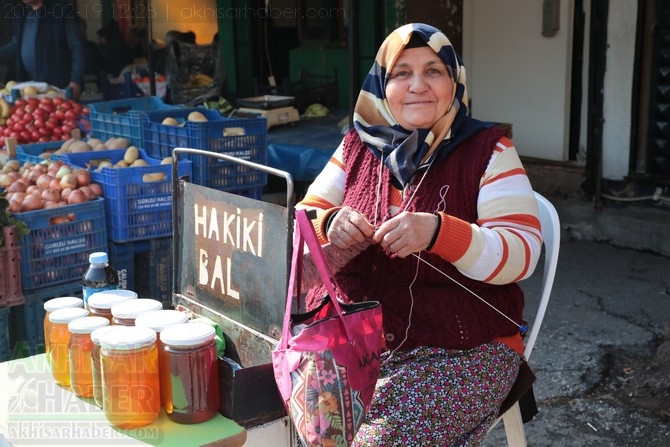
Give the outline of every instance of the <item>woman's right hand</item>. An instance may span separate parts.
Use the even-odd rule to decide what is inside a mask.
[[[327,237],[330,243],[340,249],[346,249],[358,243],[362,243],[371,238],[374,233],[374,226],[370,224],[365,216],[351,207],[343,206],[332,219],[327,231]]]

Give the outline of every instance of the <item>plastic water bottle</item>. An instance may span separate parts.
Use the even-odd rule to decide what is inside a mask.
[[[90,265],[84,275],[82,282],[84,304],[87,306],[89,297],[94,293],[109,290],[115,290],[119,288],[119,282],[118,275],[115,269],[109,265],[109,261],[107,253],[103,252],[96,252],[89,255],[89,259]]]

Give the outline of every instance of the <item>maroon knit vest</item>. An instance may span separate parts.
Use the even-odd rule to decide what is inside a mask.
[[[404,259],[392,258],[377,245],[373,245],[350,262],[337,275],[337,281],[349,300],[379,300],[382,304],[387,347],[394,349],[402,342],[402,350],[422,345],[462,349],[472,348],[500,336],[512,335],[520,329],[482,301],[442,274],[446,274],[478,295],[504,314],[520,324],[524,301],[522,292],[518,284],[502,285],[490,285],[464,277],[453,265],[436,255],[421,252],[421,257],[440,270],[439,272],[410,256]],[[412,183],[411,190],[419,186],[416,194],[407,207],[403,203],[402,210],[432,212],[439,210],[472,223],[476,222],[479,183],[490,159],[494,146],[503,133],[498,128],[489,128],[476,134],[463,143],[444,160],[430,167],[422,182],[423,173],[418,173]],[[389,193],[392,188],[388,169],[381,169],[381,188],[379,188],[380,163],[363,144],[355,131],[350,131],[345,139],[344,158],[346,169],[345,195],[343,203],[365,213],[372,222],[380,223],[390,217]],[[406,194],[405,203],[412,196],[411,192]],[[376,196],[378,189],[382,189],[378,201]],[[403,341],[409,325],[407,340]],[[416,274],[416,280],[409,289]],[[375,211],[375,203],[380,209]]]

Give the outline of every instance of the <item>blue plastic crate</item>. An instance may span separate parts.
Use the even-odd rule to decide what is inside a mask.
[[[155,238],[150,241],[150,250],[135,257],[136,272],[135,281],[135,290],[140,296],[160,300],[163,304],[163,308],[172,308],[173,258],[172,237]]]
[[[140,97],[99,102],[89,104],[91,136],[99,139],[106,140],[112,137],[125,137],[133,144],[139,147],[144,147],[141,115],[146,111],[155,110],[168,110],[179,109],[181,107],[167,104],[160,98],[153,96]]]
[[[149,164],[145,166],[119,168],[105,167],[99,170],[93,166],[103,160],[107,160],[114,164],[123,159],[126,150],[113,150],[86,152],[66,155],[65,161],[75,167],[90,168],[92,182],[98,183],[102,186],[105,204],[108,238],[116,242],[125,242],[172,235],[172,164],[162,164],[161,160],[148,156],[144,150],[139,149],[140,157]],[[192,161],[182,159],[178,164],[178,173],[180,177],[192,174]],[[149,181],[144,175],[163,175],[163,180]]]
[[[136,291],[137,283],[135,279],[135,258],[140,255],[147,253],[151,250],[151,244],[150,240],[118,243],[108,239],[109,260],[110,264],[117,272],[119,279],[119,288]],[[139,266],[140,271],[145,266]]]
[[[88,255],[97,251],[107,251],[107,231],[105,219],[105,199],[97,198],[88,202],[15,214],[16,218],[26,223],[31,232],[21,239],[21,273],[24,292],[44,287],[81,279],[89,265]]]
[[[6,361],[11,359],[12,352],[10,338],[10,332],[9,327],[11,307],[2,307],[0,310],[0,362]]]
[[[68,296],[82,297],[82,286],[81,277],[78,280],[37,289],[25,294],[25,304],[11,308],[11,320],[9,328],[10,344],[14,357],[20,357],[32,355],[44,352],[44,319],[46,312],[44,308],[44,303],[52,298]]]
[[[218,111],[198,108],[176,110],[147,112],[143,115],[144,149],[153,157],[162,158],[171,155],[174,148],[178,147],[200,149],[223,154],[265,165],[267,164],[267,127],[265,118],[223,118]],[[268,174],[245,166],[211,157],[187,154],[184,157],[193,161],[192,183],[223,191],[234,192],[265,185]],[[190,112],[196,110],[206,116],[208,122],[191,122],[186,120]],[[173,117],[179,122],[178,126],[163,125],[162,121],[167,117]]]
[[[58,154],[52,153],[61,147],[66,140],[62,140],[58,141],[54,141],[42,143],[24,144],[16,146],[16,159],[22,163],[28,162],[39,163],[47,159],[55,161],[62,160],[63,156],[62,154]]]

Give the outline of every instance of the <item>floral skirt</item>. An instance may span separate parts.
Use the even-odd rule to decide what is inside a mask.
[[[430,347],[420,347],[412,350],[383,355],[380,375],[370,408],[353,444],[355,446],[404,446],[477,446],[485,437],[489,428],[497,417],[501,404],[509,392],[517,376],[522,357],[503,343],[491,342],[469,350],[448,350]]]

